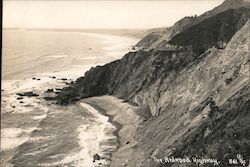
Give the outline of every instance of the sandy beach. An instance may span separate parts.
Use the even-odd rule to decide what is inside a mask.
[[[140,162],[139,158],[136,160],[139,155],[134,149],[137,145],[137,141],[133,138],[135,137],[136,131],[142,121],[139,115],[135,114],[138,108],[129,104],[124,102],[124,101],[112,96],[103,96],[99,97],[94,97],[81,100],[89,104],[95,108],[99,111],[104,115],[109,117],[109,122],[114,125],[115,125],[116,129],[115,135],[117,135],[118,139],[118,148],[112,155],[111,167],[133,166],[137,166]]]

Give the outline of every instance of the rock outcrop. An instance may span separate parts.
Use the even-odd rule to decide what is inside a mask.
[[[21,93],[16,93],[16,95],[21,96],[34,97],[39,96],[39,95],[33,92],[25,92]]]

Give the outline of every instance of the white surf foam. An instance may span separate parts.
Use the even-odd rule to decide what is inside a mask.
[[[1,151],[4,151],[13,149],[19,146],[24,143],[28,140],[28,137],[24,137],[10,138],[3,138],[2,136],[1,143]]]
[[[45,57],[54,58],[64,58],[69,56],[65,54],[63,55],[51,55]]]
[[[22,128],[4,128],[2,129],[1,130],[1,151],[3,151],[13,149],[17,147],[26,142],[29,138],[29,134],[37,128],[20,129]]]
[[[81,146],[79,150],[79,151],[66,155],[62,160],[54,162],[48,163],[41,163],[38,165],[43,166],[62,166],[66,165],[70,163],[74,165],[72,166],[79,167],[92,167],[96,166],[94,165],[92,160],[93,160],[89,153],[89,149],[87,148],[90,144],[86,137],[92,136],[87,132],[86,131],[89,125],[80,125],[77,130],[79,131],[79,145]],[[60,154],[58,155],[52,156],[49,158],[56,158],[59,156],[63,156],[66,154]]]
[[[33,116],[32,119],[36,120],[40,120],[44,119],[47,115],[48,114],[41,114],[43,115]]]
[[[91,117],[94,121],[89,124],[80,125],[77,129],[78,134],[78,138],[79,150],[70,154],[66,155],[62,160],[50,163],[42,163],[38,165],[45,166],[55,166],[66,165],[70,163],[77,167],[94,167],[98,165],[100,163],[103,165],[107,165],[109,162],[104,159],[99,160],[95,162],[93,162],[93,155],[98,154],[102,157],[107,157],[106,155],[102,155],[102,153],[100,144],[103,140],[106,140],[115,137],[107,137],[104,132],[105,128],[110,127],[108,128],[113,127],[114,129],[113,125],[108,122],[108,117],[105,116],[100,114],[97,110],[88,104],[84,103],[80,103],[80,105],[84,108],[92,115]],[[103,149],[111,148],[113,146],[108,146],[102,148]]]
[[[44,149],[40,149],[36,151],[29,153],[23,154],[26,155],[30,155],[34,156],[34,155],[42,153],[47,151],[47,148],[42,148]]]

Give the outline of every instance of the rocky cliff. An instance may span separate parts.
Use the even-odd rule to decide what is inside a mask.
[[[205,20],[230,9],[236,9],[244,7],[246,8],[250,8],[250,2],[247,0],[227,0],[222,3],[222,4],[210,11],[206,12],[203,14],[197,17],[198,16],[191,16],[185,17],[179,21],[175,23],[172,27],[157,29],[154,30],[137,43],[137,46],[150,49],[155,48],[168,48],[169,46],[169,41],[176,35],[190,28],[191,27],[196,25],[200,23]]]
[[[58,104],[66,104],[77,101],[82,98],[110,94],[116,96],[142,108],[139,114],[143,116],[144,110],[150,111],[151,116],[146,118],[139,128],[135,137],[138,142],[136,149],[141,158],[138,166],[148,167],[157,166],[196,166],[200,163],[163,163],[159,160],[168,157],[189,157],[193,162],[192,157],[201,158],[215,158],[219,160],[219,166],[229,166],[229,160],[239,154],[247,160],[250,158],[249,111],[250,88],[249,79],[249,43],[250,35],[249,8],[238,8],[224,11],[208,18],[175,35],[169,42],[175,47],[168,49],[152,49],[145,51],[130,52],[121,59],[89,70],[84,76],[68,87],[64,88],[56,98]],[[208,163],[202,166],[213,166],[214,164]]]
[[[112,94],[139,105],[141,104],[141,100],[136,95],[140,92],[146,89],[157,82],[160,86],[164,80],[174,80],[186,66],[192,66],[193,63],[199,62],[202,58],[206,57],[211,50],[205,51],[214,46],[220,46],[222,40],[224,48],[232,37],[247,21],[250,16],[250,9],[242,8],[236,10],[231,10],[224,12],[204,21],[197,25],[192,27],[184,32],[177,35],[169,42],[173,43],[176,46],[171,49],[152,49],[147,51],[141,50],[134,52],[130,52],[121,59],[102,66],[98,66],[88,71],[85,76],[80,78],[72,85],[63,89],[57,98],[59,104],[67,104],[86,97],[97,96],[107,94]],[[226,28],[222,28],[226,25]]]
[[[240,8],[236,9],[230,9],[224,12],[218,14],[205,20],[198,24],[197,24],[191,28],[187,29],[176,35],[171,39],[169,43],[172,45],[176,45],[188,47],[192,47],[192,48],[197,54],[201,54],[209,48],[213,46],[215,46],[218,48],[223,48],[226,46],[223,44],[227,44],[239,28],[243,26],[250,17],[250,9],[248,8]]]
[[[208,51],[208,55],[201,60],[195,63],[190,67],[186,67],[174,80],[166,79],[163,83],[157,82],[147,90],[137,95],[140,100],[141,98],[143,104],[149,104],[157,117],[146,121],[139,131],[138,139],[141,139],[141,148],[145,155],[149,155],[154,158],[161,158],[173,156],[178,157],[192,156],[217,158],[222,161],[220,166],[228,166],[228,159],[234,157],[238,154],[242,155],[248,160],[250,153],[249,136],[249,99],[250,95],[249,82],[249,33],[250,26],[248,22],[233,38],[224,51],[213,48]],[[150,160],[145,162],[145,166],[154,166],[158,163],[153,164]],[[173,164],[164,164],[162,166],[170,166]],[[162,93],[158,96],[155,90]],[[152,145],[158,146],[152,149]],[[187,166],[182,163],[180,166]],[[178,166],[176,163],[172,166]]]

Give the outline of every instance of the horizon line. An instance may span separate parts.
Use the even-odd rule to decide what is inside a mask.
[[[166,27],[162,27],[148,28],[66,28],[68,27],[62,28],[58,28],[42,27],[1,27],[4,29],[17,29],[32,30],[123,30],[121,29],[126,30],[145,30],[163,28],[168,28],[168,26],[164,26]]]

